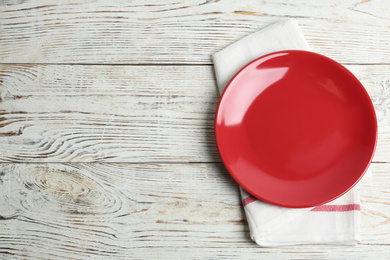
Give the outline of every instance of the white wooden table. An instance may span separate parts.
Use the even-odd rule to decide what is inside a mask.
[[[173,0],[95,1],[80,0],[63,1],[2,0],[0,8],[0,253],[0,259],[84,259],[88,258],[139,259],[161,258],[252,259],[390,259],[390,0],[292,1],[275,0],[261,1],[198,0],[186,1]],[[372,166],[374,176],[361,185],[362,207],[362,242],[355,247],[318,245],[275,248],[260,248],[250,240],[247,225],[240,202],[238,187],[222,165],[215,145],[213,123],[218,97],[210,55],[242,37],[287,17],[296,19],[313,49],[346,65],[363,83],[371,96],[376,109],[379,123],[378,147]]]

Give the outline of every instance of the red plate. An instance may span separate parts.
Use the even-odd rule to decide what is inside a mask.
[[[335,199],[351,189],[361,178],[371,162],[375,150],[377,135],[377,123],[374,108],[369,96],[362,85],[351,72],[336,62],[322,55],[305,51],[282,51],[260,57],[243,68],[229,83],[222,96],[216,113],[215,130],[217,145],[222,159],[229,172],[242,187],[257,198],[276,205],[295,208],[310,207],[320,205]]]

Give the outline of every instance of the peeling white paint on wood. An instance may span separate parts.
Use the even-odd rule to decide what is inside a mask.
[[[388,29],[390,23],[387,12],[390,8],[390,2],[382,0],[363,1],[359,0],[315,1],[306,0],[290,1],[265,1],[251,0],[241,1],[227,0],[159,1],[150,0],[124,1],[96,1],[78,0],[65,3],[57,0],[45,1],[29,1],[7,0],[0,6],[1,40],[0,62],[7,63],[86,63],[125,64],[154,63],[211,64],[210,55],[226,46],[234,41],[284,18],[295,18],[300,25],[313,49],[340,62],[349,63],[389,63],[390,49],[390,33]]]
[[[390,158],[390,90],[390,38],[388,13],[390,2],[381,0],[311,1],[307,0],[287,1],[270,0],[266,1],[204,0],[182,1],[88,1],[84,0],[60,1],[0,0],[0,198],[0,259],[162,259],[387,259],[390,254]],[[379,123],[378,147],[371,168],[375,175],[361,183],[362,216],[362,243],[353,247],[316,245],[272,248],[260,248],[251,241],[239,197],[238,187],[220,162],[214,139],[213,124],[218,98],[210,56],[236,40],[284,18],[296,19],[313,49],[346,65],[362,81],[374,103]]]
[[[2,145],[0,152],[0,161],[7,162],[188,162],[220,162],[214,139],[214,116],[219,97],[215,84],[212,66],[87,66],[65,65],[0,65],[0,79],[3,83],[0,93],[1,97],[0,108],[0,138]],[[348,65],[366,87],[374,102],[379,119],[379,137],[378,146],[374,161],[390,162],[390,73],[390,65]]]
[[[374,174],[372,178],[364,181],[361,185],[362,207],[362,243],[356,247],[333,246],[304,246],[280,248],[260,248],[250,240],[244,214],[239,199],[238,186],[226,171],[221,163],[197,164],[86,164],[82,163],[66,164],[29,164],[0,164],[0,209],[0,251],[6,256],[32,257],[40,259],[62,257],[73,259],[83,259],[87,257],[140,258],[160,258],[164,257],[187,258],[213,258],[224,257],[261,258],[269,256],[276,259],[289,258],[295,255],[302,259],[350,259],[375,257],[384,258],[390,251],[389,219],[390,217],[390,194],[388,194],[390,163],[374,163],[371,168]]]

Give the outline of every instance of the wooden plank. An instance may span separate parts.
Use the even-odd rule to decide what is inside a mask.
[[[237,40],[247,35],[282,19],[293,18],[300,24],[310,44],[317,51],[343,63],[389,63],[390,49],[390,23],[387,12],[390,7],[389,1],[377,0],[366,1],[356,0],[318,1],[302,0],[285,2],[281,1],[206,1],[202,0],[186,1],[158,1],[152,0],[91,2],[86,0],[62,1],[31,1],[7,0],[0,3],[0,63],[94,63],[117,64],[164,63],[197,64],[211,64],[210,55]]]
[[[219,161],[215,145],[213,130],[213,118],[218,99],[211,67],[202,67],[98,66],[23,66],[3,66],[0,73],[2,81],[0,110],[1,114],[1,137],[0,157],[2,161],[19,161],[62,162],[66,161],[103,162],[192,161]]]
[[[212,66],[87,66],[53,65],[1,65],[0,70],[1,91],[0,114],[0,161],[7,162],[220,162],[214,139],[214,116],[219,97],[216,89]],[[390,95],[390,77],[388,65],[354,65],[348,67],[359,77],[372,97],[378,115],[379,125],[379,137],[377,150],[374,160],[381,162],[390,162]]]
[[[273,248],[260,248],[250,240],[247,226],[240,202],[237,185],[228,174],[221,163],[213,164],[90,164],[79,163],[67,164],[4,164],[0,165],[0,220],[0,256],[41,259],[84,259],[88,257],[112,257],[116,259],[141,258],[230,258],[257,259],[261,258],[282,259],[297,256],[301,259],[386,259],[390,252],[390,235],[388,231],[390,227],[390,194],[388,190],[390,182],[390,164],[374,163],[371,168],[374,173],[372,178],[364,181],[361,186],[362,206],[362,243],[354,247],[330,246],[304,246]]]

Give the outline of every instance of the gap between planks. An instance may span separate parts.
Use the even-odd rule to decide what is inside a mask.
[[[0,65],[52,65],[73,66],[71,65],[78,66],[173,66],[213,66],[213,64],[211,63],[195,64],[197,63],[0,63]],[[390,63],[388,64],[380,64],[383,65],[390,65]],[[352,64],[355,65],[361,65],[359,64]],[[372,64],[367,64],[370,65],[374,65]]]
[[[171,67],[178,66],[213,66],[213,63],[158,63],[1,63],[0,61],[0,65],[53,65],[80,66],[173,66]],[[390,61],[389,63],[339,63],[346,66],[352,65],[371,66],[375,66],[390,65]]]
[[[0,165],[7,164],[111,164],[132,165],[138,165],[142,164],[157,165],[187,165],[212,164],[218,164],[220,165],[224,163],[222,162],[179,162],[181,161],[173,162],[156,161],[134,162],[110,161],[98,162],[94,161],[90,162],[41,162],[36,162],[30,161],[32,162],[0,162]],[[372,162],[369,164],[390,164],[390,162],[382,162],[374,161],[376,162]]]
[[[174,162],[154,161],[136,162],[132,162],[112,161],[108,161],[100,162],[96,161],[88,162],[71,162],[73,161],[65,162],[59,162],[61,161],[55,162],[56,161],[52,162],[51,161],[47,162],[33,162],[35,161],[25,162],[19,161],[17,162],[0,162],[0,165],[7,164],[112,164],[135,165],[142,164],[161,165],[165,164],[170,165],[184,165],[191,164],[189,165],[208,164],[224,164],[221,162],[179,162],[181,161]]]

